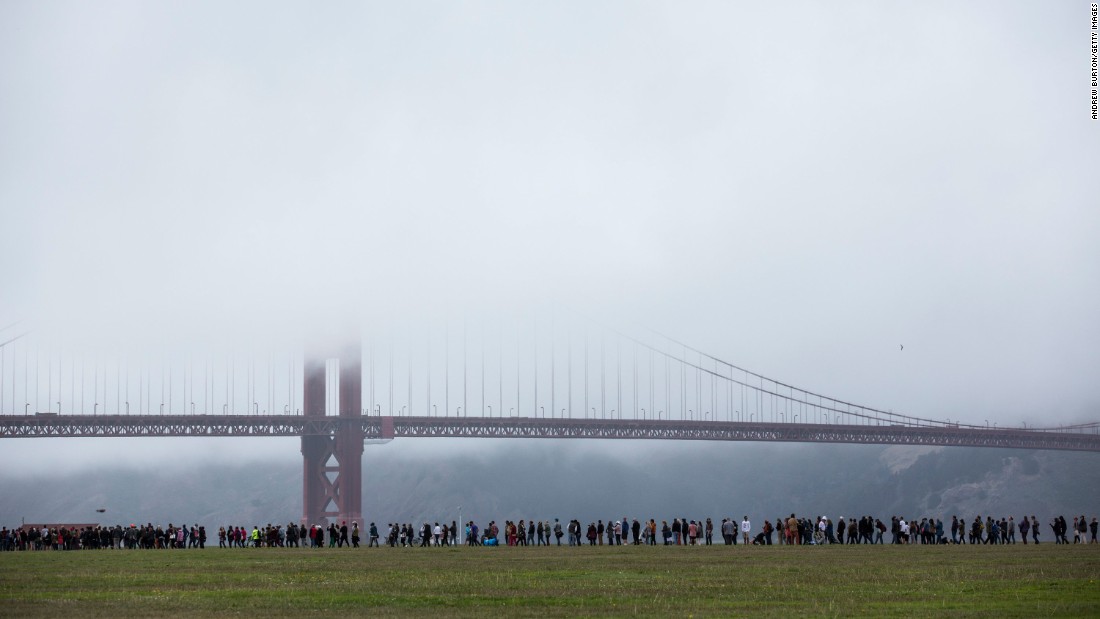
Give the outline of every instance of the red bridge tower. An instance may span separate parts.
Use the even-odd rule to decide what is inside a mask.
[[[342,421],[331,436],[302,436],[301,450],[304,458],[303,481],[303,524],[325,524],[331,519],[337,522],[358,522],[362,527],[362,456],[364,448],[364,435],[358,420],[362,413],[361,347],[357,341],[341,350],[338,357],[338,413]],[[325,416],[327,392],[326,359],[316,355],[307,355],[303,368],[303,415],[308,416]]]

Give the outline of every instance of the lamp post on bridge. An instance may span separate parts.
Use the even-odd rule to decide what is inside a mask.
[[[487,405],[487,407],[489,410],[489,416],[491,419],[492,415],[492,407],[491,405]]]
[[[456,407],[456,417],[457,417],[461,416],[461,412],[462,408],[463,407],[460,406]]]
[[[591,408],[592,412],[592,418],[594,419],[596,418],[596,414],[595,409],[594,407]],[[587,418],[587,415],[586,416]]]
[[[645,408],[641,408],[642,418],[644,421],[646,418],[646,412]]]
[[[539,408],[542,413],[542,417],[545,418],[545,407],[541,406]]]
[[[437,405],[433,404],[432,406],[433,412],[433,416],[438,416],[437,411]]]

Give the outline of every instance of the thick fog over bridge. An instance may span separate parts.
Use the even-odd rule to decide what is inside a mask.
[[[0,10],[0,221],[0,414],[279,415],[301,410],[304,357],[355,334],[362,343],[362,412],[375,416],[574,418],[834,424],[913,419],[990,429],[1072,426],[1100,418],[1100,291],[1099,218],[1091,176],[1100,160],[1082,65],[1084,21],[1078,7],[1010,3],[958,5],[579,3],[545,5],[377,3],[108,4],[6,3]],[[284,457],[277,439],[224,443],[157,438],[156,448],[105,438],[4,442],[0,468],[88,467],[133,451],[143,463],[187,458]]]

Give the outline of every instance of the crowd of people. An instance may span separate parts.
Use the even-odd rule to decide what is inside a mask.
[[[0,551],[25,550],[127,549],[205,548],[206,528],[200,525],[184,525],[176,526],[170,523],[165,527],[149,524],[143,525],[131,524],[128,528],[118,524],[113,527],[101,526],[59,526],[23,527],[16,529],[0,528]]]
[[[657,545],[659,540],[662,545],[713,545],[716,531],[725,545],[762,545],[785,545],[860,544],[885,544],[884,536],[889,531],[891,544],[1017,544],[1017,528],[1022,543],[1039,543],[1040,527],[1036,516],[1022,518],[1018,527],[1014,517],[996,519],[977,515],[970,524],[955,515],[947,528],[941,519],[925,517],[911,522],[900,516],[891,517],[889,525],[871,516],[832,519],[824,516],[814,519],[792,515],[765,521],[756,528],[746,515],[741,521],[725,517],[716,525],[712,518],[700,519],[674,518],[671,523],[665,520],[658,526],[655,520],[623,519],[591,522],[586,526],[574,518],[564,525],[559,521],[505,521],[502,540],[500,528],[492,521],[483,531],[472,521],[465,524],[467,545],[562,545],[563,536],[568,546],[597,545]],[[1049,522],[1056,544],[1070,544],[1066,531],[1073,532],[1073,543],[1097,543],[1097,517],[1089,522],[1083,514],[1068,525],[1064,517],[1057,516]],[[403,527],[400,535],[390,535],[390,545],[414,545],[406,540]]]
[[[890,544],[1017,544],[1017,530],[1021,543],[1028,544],[1029,533],[1033,544],[1040,543],[1040,526],[1036,516],[1023,516],[1018,525],[1014,517],[996,519],[988,515],[984,520],[980,515],[969,522],[955,515],[946,527],[942,519],[929,517],[908,521],[904,517],[893,516],[888,526],[879,519],[868,516],[847,519],[840,517],[835,524],[830,518],[820,517],[816,521],[791,515],[788,519],[778,518],[773,526],[768,520],[751,540],[753,544],[771,544],[772,532],[778,532],[778,543],[810,545],[821,544],[884,544],[884,534],[890,532]],[[1073,531],[1073,543],[1097,543],[1097,517],[1090,522],[1083,516],[1074,517],[1072,527],[1067,526],[1064,516],[1054,517],[1049,523],[1056,544],[1070,544],[1066,530]],[[740,524],[743,532],[751,529],[747,519]]]
[[[367,546],[413,547],[480,546],[562,546],[566,546],[639,545],[713,545],[716,532],[724,545],[773,545],[781,545],[882,544],[888,532],[891,544],[1014,544],[1018,542],[1040,544],[1041,528],[1036,516],[998,518],[975,516],[971,521],[954,515],[947,526],[942,519],[930,517],[908,520],[900,516],[891,517],[888,524],[869,515],[857,518],[799,517],[793,514],[754,526],[747,516],[739,521],[728,516],[716,524],[712,518],[699,519],[673,518],[672,522],[629,518],[598,520],[585,526],[575,518],[564,524],[558,519],[505,521],[502,528],[493,520],[483,528],[471,520],[460,530],[455,521],[428,523],[416,528],[410,523],[389,523],[381,528],[372,522],[366,527]],[[160,526],[149,523],[141,525],[0,528],[0,551],[102,549],[165,549],[206,548],[207,532],[203,525]],[[290,525],[220,526],[217,535],[219,548],[271,547],[360,548],[362,533],[358,522],[322,525]],[[1097,543],[1098,521],[1080,515],[1070,525],[1062,515],[1052,519],[1049,524],[1055,544]]]

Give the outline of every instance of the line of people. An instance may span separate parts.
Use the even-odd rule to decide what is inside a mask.
[[[206,528],[200,525],[187,525],[177,526],[170,523],[165,527],[148,523],[144,525],[131,524],[128,528],[118,524],[113,527],[98,526],[24,526],[17,529],[0,528],[0,551],[33,550],[121,549],[166,549],[205,548],[207,537]]]
[[[300,547],[321,548],[325,547],[334,548],[352,547],[356,548],[360,547],[361,535],[358,523],[353,522],[349,529],[347,521],[342,521],[339,525],[332,523],[325,527],[315,524],[308,527],[291,523],[285,526],[268,524],[264,527],[254,526],[251,531],[239,526],[220,527],[218,533],[219,547],[234,547],[238,548],[251,547]]]
[[[1015,544],[1019,533],[1021,543],[1040,543],[1040,525],[1036,516],[998,518],[977,516],[970,522],[954,515],[949,526],[933,516],[910,521],[900,516],[891,516],[889,525],[871,516],[832,519],[798,517],[793,513],[788,517],[765,521],[756,528],[746,515],[740,522],[728,516],[716,524],[711,518],[700,519],[672,518],[672,522],[629,518],[598,520],[585,526],[576,518],[564,524],[559,520],[506,520],[502,530],[494,520],[482,529],[472,520],[465,523],[461,532],[455,521],[414,526],[410,523],[388,523],[381,533],[373,521],[367,529],[368,547],[380,545],[380,541],[391,547],[442,547],[459,545],[460,533],[468,546],[562,546],[564,537],[568,546],[659,545],[713,545],[716,529],[724,545],[771,545],[775,536],[777,545],[882,544],[888,530],[891,544]],[[207,537],[204,525],[162,526],[149,524],[138,526],[30,527],[0,528],[0,551],[27,550],[127,549],[162,549],[205,548]],[[223,526],[218,531],[219,548],[265,547],[358,548],[362,539],[358,522],[343,522],[338,525],[270,525],[262,527]],[[1056,544],[1097,543],[1098,520],[1080,515],[1070,525],[1062,515],[1049,522]]]

